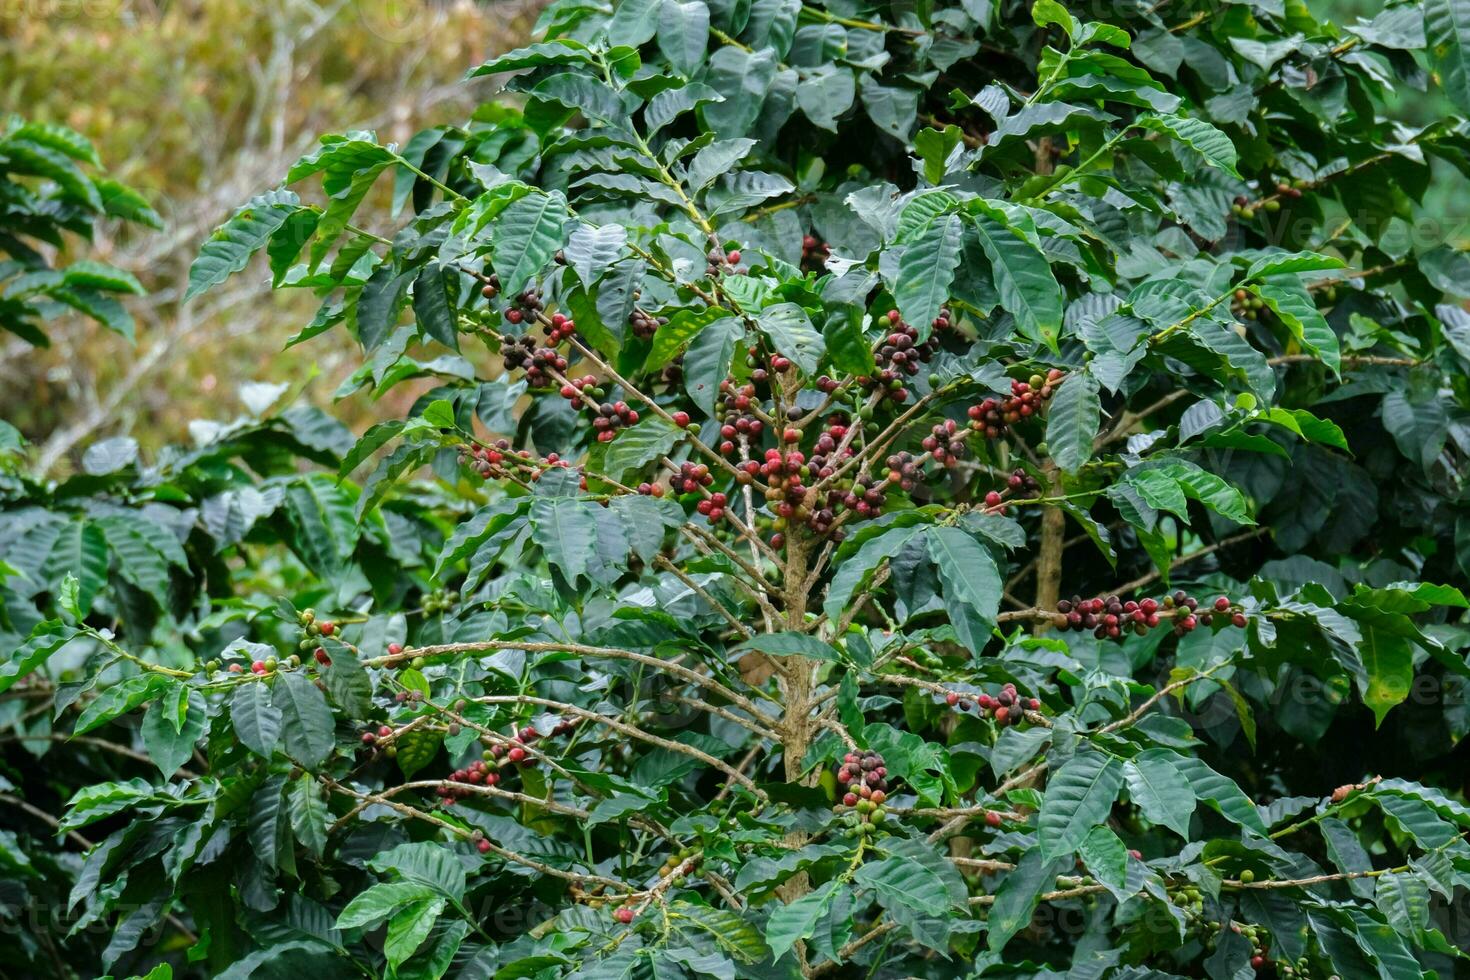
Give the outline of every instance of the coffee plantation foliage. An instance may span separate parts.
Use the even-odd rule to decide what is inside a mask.
[[[4,970],[25,976],[422,977],[1415,977],[1464,971],[1470,877],[1464,576],[1470,561],[1466,476],[1470,263],[1418,209],[1433,161],[1470,168],[1470,134],[1459,117],[1412,131],[1383,116],[1386,97],[1436,88],[1470,110],[1470,9],[1458,0],[1394,6],[1353,26],[1317,23],[1300,3],[803,5],[789,1],[559,0],[543,13],[540,40],[470,72],[508,79],[509,95],[395,148],[362,131],[335,135],[222,224],[190,270],[194,294],[244,271],[322,300],[286,344],[345,329],[365,353],[339,394],[366,400],[409,384],[417,404],[359,437],[272,387],[254,389],[247,418],[194,426],[195,444],[145,459],[126,441],[99,441],[65,482],[35,482],[12,438],[3,485]],[[54,133],[14,154],[6,141],[5,248],[48,216],[97,214],[73,175],[86,157]],[[10,268],[8,303],[106,283]],[[358,205],[391,184],[391,215]]]

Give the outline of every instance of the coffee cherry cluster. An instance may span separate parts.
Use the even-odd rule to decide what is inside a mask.
[[[842,497],[841,505],[853,512],[860,519],[871,519],[881,516],[885,496],[886,480],[881,480],[866,473],[861,473],[853,479],[852,485]]]
[[[966,450],[958,424],[953,419],[946,419],[932,426],[930,434],[923,439],[921,443],[923,449],[929,453],[935,461],[949,467],[956,466]]]
[[[1034,374],[1024,381],[1014,379],[1011,383],[1011,395],[1005,398],[987,398],[967,410],[971,429],[990,439],[996,439],[1006,434],[1010,426],[1039,413],[1066,375],[1058,369],[1050,369],[1046,375]]]
[[[527,450],[513,450],[508,440],[500,439],[488,446],[477,446],[463,443],[458,449],[458,460],[461,467],[467,466],[475,473],[485,479],[498,478],[510,475],[521,475],[535,483],[549,469],[571,468],[571,463],[553,452],[542,458],[535,457]],[[584,473],[580,482],[581,489],[587,490],[587,481]]]
[[[549,371],[564,372],[569,362],[553,348],[538,346],[530,335],[515,336],[507,334],[501,337],[501,353],[507,367],[511,369],[521,368],[525,371],[527,382],[534,387],[542,387],[552,382]]]
[[[722,492],[714,492],[710,497],[700,500],[696,505],[697,512],[707,517],[711,524],[717,523],[724,518],[728,505],[728,499],[726,494]]]
[[[1236,217],[1248,221],[1253,220],[1256,216],[1256,211],[1249,196],[1243,194],[1234,197],[1231,207],[1231,213]]]
[[[652,339],[658,328],[668,323],[670,318],[663,316],[653,316],[639,309],[635,308],[629,317],[629,324],[635,337],[643,339]]]
[[[501,439],[491,446],[477,446],[466,444],[459,446],[458,461],[461,467],[468,466],[481,477],[487,479],[504,475],[505,471],[503,464],[508,453],[514,455],[507,440]]]
[[[707,464],[690,462],[686,461],[680,464],[679,471],[670,477],[670,489],[676,495],[698,493],[701,487],[707,487],[713,483],[714,478]],[[661,490],[655,491],[655,485],[641,484],[638,489],[642,493],[645,485],[649,487],[648,493],[655,496],[662,496]]]
[[[558,311],[549,318],[550,322],[545,325],[544,329],[549,345],[555,346],[575,335],[575,325],[574,321]]]
[[[1014,726],[1024,720],[1025,710],[1039,710],[1041,703],[1039,699],[1022,697],[1013,683],[1006,683],[997,695],[982,692],[975,696],[975,704],[981,715],[992,718],[999,727]],[[946,704],[963,712],[970,711],[970,702],[967,696],[951,690],[944,695]]]
[[[849,421],[840,414],[829,417],[827,426],[817,438],[808,465],[808,470],[820,480],[832,475],[839,460],[832,459],[849,433]],[[841,459],[845,459],[854,455],[855,449],[850,444],[842,450]]]
[[[1231,311],[1235,316],[1250,320],[1257,320],[1266,307],[1265,301],[1244,288],[1235,289],[1232,299]]]
[[[950,326],[950,313],[944,308],[932,323],[935,329],[926,340],[920,342],[918,330],[904,321],[898,310],[890,310],[886,316],[890,331],[875,353],[875,360],[879,370],[873,378],[868,379],[867,386],[885,393],[886,397],[902,402],[907,400],[908,393],[902,384],[902,377],[916,375],[922,363],[928,362],[938,350],[937,332]]]
[[[988,491],[983,499],[987,510],[996,513],[1003,513],[1007,500],[1022,500],[1034,498],[1040,491],[1040,482],[1024,470],[1018,468],[1010,473],[1007,478],[1005,489]]]
[[[888,483],[897,485],[906,492],[913,491],[922,477],[922,466],[913,454],[903,451],[889,456],[885,461],[888,468],[887,475]]]
[[[454,772],[434,790],[445,806],[451,806],[457,801],[473,794],[473,790],[468,787],[477,785],[494,786],[502,779],[500,773],[483,760],[474,760],[466,766]]]
[[[722,441],[718,450],[724,455],[733,454],[736,450],[739,436],[744,435],[753,440],[759,437],[765,427],[763,421],[749,411],[756,399],[756,387],[752,382],[737,387],[732,380],[727,378],[720,383],[723,411],[718,417],[721,424],[720,433]]]
[[[830,247],[814,235],[806,234],[803,239],[800,265],[804,271],[823,271],[827,260],[830,255]]]
[[[886,778],[887,770],[883,757],[877,752],[867,750],[861,752],[845,754],[843,761],[836,774],[838,785],[845,788],[839,809],[845,807],[856,811],[862,829],[867,832],[884,820],[886,812],[883,808],[890,788]]]
[[[317,621],[314,609],[309,608],[298,612],[298,623],[302,629],[303,637],[298,644],[298,649],[305,651],[315,650],[317,662],[327,665],[331,660],[324,660],[325,654],[319,647],[319,637],[334,637],[339,632],[336,623],[329,621]]]
[[[668,856],[658,871],[658,877],[662,879],[676,874],[681,876],[675,880],[676,885],[682,880],[682,876],[692,873],[695,869],[700,859],[700,854],[695,848],[686,846]]]
[[[576,408],[582,408],[588,398],[599,399],[605,396],[605,391],[598,386],[598,380],[594,375],[588,374],[579,378],[569,379],[568,383],[563,385],[560,390],[560,396],[567,400]]]
[[[457,590],[434,589],[425,595],[421,604],[424,612],[429,615],[452,611],[459,603],[461,596]]]
[[[518,325],[522,323],[534,320],[536,315],[544,309],[544,304],[537,289],[529,287],[519,294],[505,313],[505,317],[508,322]]]
[[[791,522],[808,522],[812,516],[812,509],[808,499],[809,489],[803,485],[803,477],[810,474],[810,468],[803,453],[797,450],[786,452],[773,448],[766,451],[763,464],[749,461],[742,466],[742,472],[763,476],[767,486],[765,493],[767,503],[777,516],[773,524],[778,533],[772,540],[773,547],[784,546],[784,531]]]
[[[639,413],[622,400],[614,403],[603,402],[595,411],[592,422],[597,442],[607,443],[616,438],[618,431],[622,428],[636,424],[639,419]]]
[[[1228,597],[1219,596],[1208,611],[1200,612],[1198,599],[1180,590],[1161,599],[1121,600],[1117,595],[1084,599],[1076,596],[1058,602],[1054,625],[1059,629],[1078,631],[1092,631],[1098,639],[1117,639],[1128,633],[1144,635],[1166,618],[1171,619],[1174,636],[1182,636],[1202,625],[1209,626],[1217,616],[1227,617],[1230,625],[1244,628],[1248,621],[1243,612],[1236,608]]]
[[[1269,935],[1264,928],[1251,924],[1231,923],[1231,929],[1248,940],[1251,947],[1250,965],[1258,972],[1266,970],[1269,966]],[[1253,880],[1253,873],[1248,879],[1246,875],[1250,872],[1242,872],[1241,881]],[[1292,971],[1279,971],[1284,976],[1292,975]]]
[[[736,274],[745,274],[748,270],[740,264],[742,256],[738,249],[727,251],[717,247],[709,250],[707,254],[707,277],[716,278],[724,272],[730,271]]]

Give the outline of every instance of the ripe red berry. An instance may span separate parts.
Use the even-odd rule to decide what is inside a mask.
[[[254,673],[258,675],[264,675],[267,671],[266,664],[262,661],[258,661],[253,662],[251,668]]]
[[[788,443],[795,443],[800,441],[801,435],[800,430],[793,428],[789,428],[784,431],[783,436],[784,441]]]
[[[741,259],[741,252],[738,250],[732,250],[727,253],[726,258],[727,262],[732,265],[735,265],[739,263]]]
[[[335,631],[335,624],[331,621],[320,623],[320,628],[322,636],[331,636]]]
[[[683,411],[677,411],[672,414],[672,418],[675,424],[681,428],[687,427],[690,422],[690,417],[688,413]]]
[[[1002,824],[1002,819],[1000,815],[997,811],[987,811],[985,815],[985,821],[988,826],[994,828],[998,827]]]
[[[1232,617],[1232,624],[1238,628],[1242,628],[1246,627],[1248,620],[1244,613],[1237,612]]]
[[[521,763],[526,757],[526,753],[524,749],[519,746],[513,746],[506,754],[506,758],[513,763]]]
[[[1226,611],[1230,608],[1231,603],[1228,597],[1222,595],[1215,600],[1214,606],[1216,610],[1222,612]]]
[[[619,923],[628,924],[632,922],[635,916],[634,909],[627,907],[622,907],[615,910],[614,917]]]
[[[1129,854],[1133,859],[1138,860],[1142,860],[1142,855],[1140,851],[1136,849],[1130,849]]]
[[[390,655],[397,655],[403,653],[403,646],[398,643],[390,643],[387,647],[387,653]]]
[[[855,793],[850,792],[844,795],[843,800],[844,805],[851,807],[856,806],[859,801],[859,796]]]
[[[482,854],[487,854],[491,849],[491,845],[489,841],[485,839],[481,839],[476,843],[477,850]]]
[[[958,694],[954,692],[949,692],[946,696],[945,700],[948,705],[953,706],[957,704],[959,700]]]

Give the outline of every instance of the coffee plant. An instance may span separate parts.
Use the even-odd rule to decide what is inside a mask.
[[[510,94],[396,148],[363,131],[330,136],[204,242],[188,288],[202,293],[266,254],[272,286],[316,293],[320,312],[288,344],[345,329],[365,354],[337,395],[377,398],[406,385],[412,408],[354,438],[324,414],[263,391],[246,419],[196,426],[198,444],[145,462],[128,443],[100,442],[67,481],[32,482],[17,457],[4,486],[5,754],[7,961],[38,975],[479,977],[1416,977],[1464,972],[1470,863],[1466,770],[1470,516],[1467,477],[1470,260],[1417,207],[1438,167],[1470,171],[1470,129],[1457,117],[1414,131],[1389,119],[1388,104],[1436,84],[1470,110],[1470,11],[1450,0],[1395,6],[1351,27],[1317,22],[1301,3],[905,5],[557,0],[542,13],[540,41],[478,66]]]

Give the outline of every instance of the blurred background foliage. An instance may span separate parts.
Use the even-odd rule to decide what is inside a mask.
[[[185,305],[180,301],[188,267],[203,239],[238,203],[272,182],[325,131],[359,127],[400,143],[420,128],[461,117],[486,91],[461,83],[466,67],[523,42],[534,18],[536,2],[385,0],[30,0],[0,6],[0,112],[68,125],[92,140],[109,173],[143,193],[167,223],[164,233],[105,226],[90,255],[136,273],[150,292],[129,305],[138,319],[137,345],[80,320],[53,324],[51,350],[35,350],[9,336],[0,341],[0,417],[18,427],[34,444],[36,462],[58,475],[71,471],[86,438],[131,434],[146,450],[187,439],[190,420],[234,418],[241,409],[240,389],[253,381],[288,382],[314,404],[330,404],[335,386],[358,363],[327,343],[285,352],[282,344],[313,312],[271,293],[258,277],[242,277],[234,289]],[[357,426],[400,409],[358,399],[337,407],[343,421]]]
[[[240,411],[242,387],[257,381],[288,382],[292,393],[325,408],[356,362],[337,340],[284,351],[283,344],[312,313],[264,287],[263,275],[247,276],[195,303],[181,304],[181,283],[199,244],[236,204],[267,186],[323,131],[363,128],[400,143],[419,128],[459,118],[486,90],[460,83],[466,67],[524,42],[531,30],[539,0],[28,0],[0,7],[0,110],[69,125],[93,140],[109,173],[144,192],[168,223],[165,233],[105,231],[94,255],[136,273],[151,292],[131,303],[138,320],[138,346],[80,321],[55,326],[51,351],[34,351],[14,340],[0,341],[0,414],[35,443],[34,461],[57,476],[72,470],[86,436],[131,435],[147,450],[188,439],[191,420],[232,418]],[[1445,165],[1422,210],[1423,221],[1396,231],[1417,252],[1441,241],[1470,244],[1470,184]],[[333,411],[359,431],[373,420],[396,415],[418,392],[406,385],[387,396],[394,405],[376,405],[365,395],[351,396]],[[1381,11],[1381,0],[1308,0],[1315,14],[1340,24]],[[1419,126],[1444,114],[1439,93],[1400,92],[1401,120]]]

